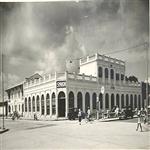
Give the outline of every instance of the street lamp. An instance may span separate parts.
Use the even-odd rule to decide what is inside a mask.
[[[99,115],[100,107],[100,101],[103,101],[103,95],[105,91],[104,85],[103,87],[102,85],[101,90],[102,98],[100,100],[98,96],[97,97],[97,121],[99,119]]]

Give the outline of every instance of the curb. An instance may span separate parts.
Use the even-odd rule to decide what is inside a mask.
[[[9,131],[9,129],[0,129],[0,134],[4,133],[5,132]]]

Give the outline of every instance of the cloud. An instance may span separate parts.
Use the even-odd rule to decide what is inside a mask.
[[[129,0],[98,0],[93,2],[89,1],[85,1],[77,3],[76,2],[36,3],[6,3],[0,6],[4,10],[3,41],[5,49],[4,52],[6,57],[4,66],[6,74],[13,74],[20,77],[22,80],[26,77],[34,73],[35,71],[44,72],[63,71],[65,68],[65,63],[66,59],[77,58],[98,52],[104,54],[108,52],[122,49],[134,46],[144,42],[148,41],[148,30],[149,25],[148,20],[148,0],[136,0],[132,2]],[[126,61],[129,63],[127,73],[135,72],[137,76],[144,80],[143,68],[136,69],[139,59],[144,59],[145,51],[145,47],[140,47],[132,51],[126,51],[121,53],[110,55]],[[130,64],[136,65],[131,70]],[[142,67],[144,62],[141,62]]]

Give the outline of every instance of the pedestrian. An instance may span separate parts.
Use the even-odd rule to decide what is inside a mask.
[[[115,114],[117,118],[119,115],[119,107],[117,106],[115,110]]]
[[[90,123],[91,119],[91,112],[89,107],[88,106],[87,115],[87,121],[85,122],[89,121]]]
[[[79,109],[78,116],[79,121],[79,125],[81,125],[82,117],[82,113],[81,109]]]
[[[37,117],[36,113],[34,113],[34,120],[38,120]]]
[[[139,125],[142,133],[142,127],[141,122],[142,124],[142,119],[141,112],[139,110],[137,115],[138,117],[138,119],[136,131],[138,131]]]

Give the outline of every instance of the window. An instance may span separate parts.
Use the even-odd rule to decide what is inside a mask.
[[[116,79],[118,82],[119,78],[119,73],[116,73]]]
[[[105,68],[105,78],[108,78],[108,68]]]
[[[124,75],[122,73],[121,75],[121,79],[123,82],[124,78]]]
[[[99,66],[98,71],[98,77],[102,78],[103,71],[101,66],[100,68]]]
[[[114,79],[114,70],[112,69],[110,70],[111,78],[112,79]]]

